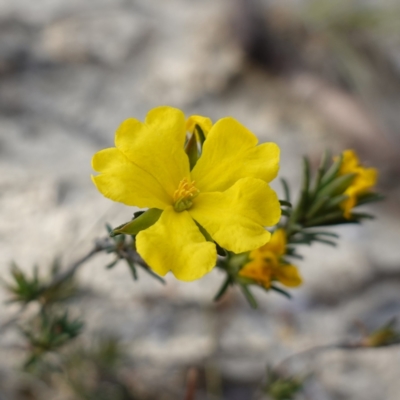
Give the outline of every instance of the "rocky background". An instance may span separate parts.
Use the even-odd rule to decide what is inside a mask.
[[[102,333],[119,337],[132,365],[123,372],[127,381],[143,388],[157,399],[182,399],[187,367],[198,367],[203,377],[198,392],[198,399],[251,399],[267,368],[294,352],[357,335],[357,320],[372,330],[400,312],[400,185],[400,134],[400,32],[397,1],[334,2],[338,8],[329,9],[329,2],[224,0],[39,0],[0,0],[0,241],[1,279],[7,279],[11,260],[28,272],[36,263],[43,272],[57,255],[67,264],[87,252],[95,238],[105,234],[104,223],[116,226],[130,218],[132,210],[101,197],[90,181],[92,155],[101,148],[112,146],[114,130],[127,117],[143,118],[149,109],[163,103],[183,109],[186,114],[209,115],[214,121],[230,114],[264,140],[278,143],[282,151],[281,172],[295,190],[299,187],[301,156],[310,155],[315,167],[324,148],[338,152],[350,146],[358,151],[365,163],[380,168],[380,190],[388,196],[386,201],[370,209],[378,218],[361,226],[340,228],[341,240],[337,249],[319,245],[303,249],[304,261],[298,262],[305,285],[294,291],[290,301],[274,293],[255,292],[261,307],[254,312],[234,289],[217,305],[211,301],[223,278],[216,270],[198,282],[182,283],[169,276],[165,287],[145,275],[135,282],[124,264],[105,271],[109,258],[100,255],[78,272],[83,294],[71,307],[86,321],[85,337]],[[310,358],[300,366],[313,373],[299,399],[328,400],[398,400],[400,396],[400,351],[398,347],[349,352],[337,350]],[[26,375],[15,372],[22,360],[21,339],[13,330],[0,335],[0,399],[68,399],[68,390],[54,389]],[[0,288],[0,323],[16,312],[16,305],[6,305],[7,292]],[[23,397],[26,386],[37,397]]]

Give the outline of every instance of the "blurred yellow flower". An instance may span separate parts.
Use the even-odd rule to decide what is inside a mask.
[[[188,126],[182,111],[164,106],[150,110],[144,123],[134,119],[128,119],[118,128],[115,138],[115,147],[102,150],[95,154],[92,160],[92,168],[100,174],[91,178],[101,193],[111,200],[142,208],[154,208],[162,210],[161,216],[152,226],[138,233],[136,237],[136,247],[139,254],[156,273],[164,275],[171,270],[178,279],[188,281],[199,279],[214,267],[217,255],[215,243],[207,241],[200,229],[199,225],[223,248],[236,253],[246,252],[262,246],[270,239],[270,233],[263,228],[278,223],[281,212],[277,195],[267,184],[278,175],[279,149],[275,143],[258,144],[256,136],[234,119],[229,117],[217,121],[208,132],[201,156],[190,172],[189,160],[184,148]],[[199,123],[198,117],[191,118]]]
[[[302,284],[302,279],[298,271],[296,266],[283,263],[281,257],[286,253],[286,235],[284,229],[279,229],[274,232],[269,242],[256,250],[251,251],[249,255],[250,261],[240,270],[239,275],[248,278],[252,279],[266,288],[270,288],[273,281],[278,281],[284,285],[290,287],[296,287]]]
[[[339,175],[350,174],[355,174],[355,177],[350,186],[343,193],[349,197],[340,204],[343,209],[345,218],[351,218],[351,211],[357,204],[357,198],[361,195],[367,193],[376,184],[378,172],[375,168],[366,168],[359,164],[359,160],[356,154],[353,150],[346,150],[342,153],[343,159],[339,172]]]

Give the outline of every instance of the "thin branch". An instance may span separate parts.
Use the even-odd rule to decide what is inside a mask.
[[[187,376],[187,382],[186,391],[185,395],[184,400],[194,400],[195,398],[195,394],[198,378],[198,371],[197,369],[193,367],[189,369]]]
[[[109,238],[104,238],[96,240],[95,245],[87,254],[80,259],[74,262],[63,272],[55,276],[53,279],[44,289],[45,291],[49,287],[58,285],[62,283],[73,276],[79,268],[81,266],[90,259],[96,254],[108,248],[111,244]]]
[[[347,351],[362,349],[367,349],[385,347],[397,345],[400,345],[400,341],[398,341],[382,344],[378,346],[371,346],[368,342],[366,337],[356,341],[346,341],[324,345],[316,346],[291,355],[282,360],[274,369],[277,372],[281,372],[285,371],[286,364],[287,364],[293,360],[301,357],[308,356],[318,353],[318,354],[328,350],[349,350]]]
[[[63,272],[57,275],[53,278],[49,284],[42,286],[41,293],[46,291],[51,287],[56,286],[62,284],[66,280],[72,277],[82,265],[90,259],[96,254],[104,250],[109,247],[111,243],[109,238],[105,238],[96,240],[95,245],[87,254],[78,260],[74,262]],[[27,303],[22,306],[20,310],[16,312],[14,316],[9,319],[0,326],[0,333],[2,333],[6,330],[14,325],[18,321],[21,314],[25,311],[27,307]]]

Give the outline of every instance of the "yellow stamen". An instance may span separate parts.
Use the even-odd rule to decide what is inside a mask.
[[[186,177],[179,183],[178,189],[174,193],[173,199],[174,203],[174,207],[175,211],[180,212],[188,209],[192,206],[194,198],[199,194],[199,190],[195,186],[195,181],[190,182]]]

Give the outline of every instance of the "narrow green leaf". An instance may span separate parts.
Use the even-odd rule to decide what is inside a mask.
[[[323,239],[321,238],[316,237],[312,240],[314,241],[329,245],[335,247],[337,247],[337,243],[330,240]]]
[[[326,172],[330,159],[330,154],[328,150],[325,150],[322,156],[320,164],[317,173],[313,186],[313,188],[310,192],[310,200],[314,199],[319,189],[321,181],[323,176]]]
[[[382,195],[377,193],[367,193],[363,195],[362,195],[357,198],[357,206],[373,202],[381,201],[385,199],[385,196]]]
[[[294,252],[290,254],[287,254],[288,257],[292,257],[297,259],[302,260],[304,259],[304,257]]]
[[[331,232],[323,231],[314,231],[316,232],[311,232],[313,235],[328,236],[336,238],[339,238],[339,235],[335,233]]]
[[[322,188],[326,185],[330,183],[336,176],[340,169],[343,160],[343,156],[341,154],[333,163],[329,169],[324,175],[321,180],[320,184],[320,188]]]
[[[320,217],[319,217],[312,219],[305,224],[306,227],[312,227],[316,226],[327,225],[336,224],[344,220],[342,211],[334,211],[336,212],[329,213]]]
[[[292,297],[288,292],[276,286],[272,285],[271,286],[271,290],[273,290],[283,295],[289,299],[293,298]]]
[[[229,287],[231,283],[231,279],[228,275],[227,277],[218,291],[214,298],[214,301],[218,301],[225,293],[226,291]]]
[[[289,201],[283,200],[279,200],[280,205],[282,206],[286,206],[291,208],[292,206],[292,205]]]
[[[137,235],[141,231],[148,228],[154,224],[159,218],[161,216],[162,210],[157,209],[153,208],[148,210],[133,220],[121,226],[114,229],[112,235],[126,234],[129,235]]]
[[[341,203],[347,199],[348,199],[348,196],[346,195],[339,195],[330,199],[326,206],[327,211],[328,210],[334,208],[335,208],[341,204]]]
[[[284,197],[285,201],[290,202],[290,191],[289,186],[287,182],[284,178],[281,178],[280,180],[283,187],[284,193]]]
[[[160,283],[165,284],[165,280],[161,277],[155,273],[149,268],[146,267],[142,265],[140,265],[144,271],[145,271],[151,276],[159,281]]]
[[[135,280],[139,279],[138,278],[136,268],[134,264],[131,260],[127,259],[126,260],[126,261],[129,267],[131,272],[134,279]]]
[[[342,194],[352,182],[357,174],[346,174],[338,177],[334,179],[321,190],[318,194],[318,196],[328,196],[333,197],[337,195]]]
[[[227,256],[227,251],[216,243],[215,242],[216,246],[217,254],[223,257]]]
[[[351,215],[352,219],[360,220],[365,219],[375,219],[375,216],[371,215],[372,214],[364,213],[352,212]]]
[[[281,214],[287,217],[290,217],[291,213],[292,215],[291,210],[281,209]]]
[[[310,170],[310,163],[308,158],[304,156],[303,161],[303,177],[302,196],[301,203],[302,201],[302,206],[305,207],[308,201],[309,196],[310,182],[311,173]]]
[[[329,200],[329,197],[327,196],[321,196],[316,199],[306,214],[306,218],[309,219],[315,216],[320,211],[321,211]]]
[[[198,153],[198,148],[197,144],[196,135],[193,133],[190,137],[186,145],[185,151],[187,154],[189,159],[190,169],[191,171],[197,162],[199,154]]]
[[[240,285],[242,290],[242,292],[246,298],[252,308],[255,309],[259,306],[258,305],[253,295],[247,285]]]
[[[111,269],[112,268],[118,263],[119,259],[119,258],[117,259],[116,260],[112,262],[105,266],[107,267],[104,268],[108,269]]]
[[[297,205],[292,213],[290,217],[289,224],[289,228],[293,224],[297,223],[297,222],[302,220],[303,215],[306,209],[309,196],[310,174],[310,166],[308,158],[304,156],[303,161],[303,173],[301,193],[299,201]]]

